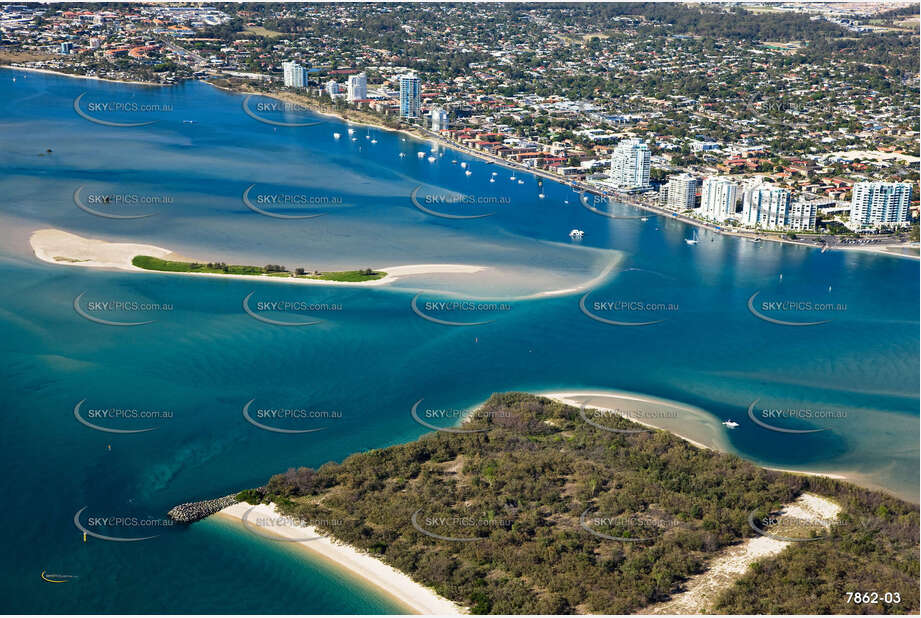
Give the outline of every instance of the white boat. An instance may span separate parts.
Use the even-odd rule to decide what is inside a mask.
[[[699,241],[696,230],[694,230],[694,234],[693,238],[686,238],[685,237],[684,242],[689,245],[694,245],[698,244]]]
[[[399,157],[402,158],[404,158],[406,156],[405,153],[401,153],[403,152],[399,153]]]
[[[371,144],[376,144],[377,142],[377,140],[376,139],[372,139],[371,142]]]
[[[495,181],[495,179],[494,178],[490,178],[489,181],[490,183],[494,183]]]
[[[524,180],[520,180],[519,178],[518,183],[519,184],[524,184]]]
[[[461,162],[460,165],[462,168],[466,168],[468,164],[465,162]]]
[[[542,199],[546,196],[542,193],[539,193],[538,196],[539,199]]]
[[[473,173],[469,170],[466,170],[465,173],[465,175],[469,176],[470,175]]]
[[[510,175],[510,180],[512,180],[512,181],[516,180],[516,178],[513,174],[511,177]]]
[[[333,135],[334,139],[339,140],[341,136],[341,134],[337,132],[334,132]]]
[[[417,154],[418,158],[422,159],[423,158],[426,156],[424,152],[418,152]]]
[[[348,130],[348,134],[351,135],[353,135],[355,131],[353,128],[349,128]]]
[[[353,136],[351,141],[356,142],[357,140],[358,139],[354,137]]]
[[[640,220],[644,222],[648,221],[648,217],[643,216]]]
[[[584,231],[578,229],[574,229],[569,233],[569,237],[574,240],[580,240],[582,239],[584,235]]]
[[[565,205],[566,204],[569,204],[569,200],[564,200]]]
[[[434,163],[436,160],[436,158],[432,156],[430,156],[429,155],[428,160],[430,163]]]
[[[730,419],[730,420],[723,421],[722,424],[723,425],[730,429],[733,429],[739,426],[739,424],[735,422]]]
[[[491,176],[492,174],[492,176],[496,176],[499,174],[496,172],[492,172]]]

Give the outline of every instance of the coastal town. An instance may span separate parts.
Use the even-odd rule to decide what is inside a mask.
[[[918,615],[921,610],[920,245],[921,3],[716,0],[609,2],[244,2],[0,0],[0,88],[3,92],[0,247],[6,428],[0,434],[8,496],[0,613],[20,616],[563,616],[739,616]]]
[[[353,120],[411,132],[491,160],[564,182],[586,193],[612,198],[721,232],[826,246],[918,244],[919,156],[918,108],[918,11],[914,5],[749,4],[696,7],[681,5],[572,5],[557,11],[538,6],[268,5],[176,6],[172,5],[52,6],[25,3],[2,5],[0,58],[4,64],[113,80],[173,84],[197,78],[225,88],[277,97]]]

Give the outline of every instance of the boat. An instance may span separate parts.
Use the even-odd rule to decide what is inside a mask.
[[[353,128],[349,128],[348,130],[348,134],[351,135],[353,135],[355,131]]]
[[[193,120],[183,120],[183,124],[197,124],[198,122],[199,121]]]
[[[354,137],[353,136],[351,141],[356,142],[357,140],[358,139]]]
[[[339,140],[341,136],[341,134],[337,132],[334,132],[333,135],[334,139]]]
[[[824,244],[821,250],[821,253],[825,253],[828,249],[828,245],[826,244]]]
[[[420,151],[420,152],[417,153],[418,158],[421,159],[425,157],[425,153]]]
[[[539,199],[543,199],[545,196],[545,194],[543,193],[539,193],[538,196]]]
[[[569,200],[564,200],[565,205],[566,204],[569,204]]]
[[[684,241],[687,245],[694,245],[698,244],[699,241],[696,230],[694,230],[694,234],[693,238],[685,238]]]
[[[513,181],[517,179],[516,178],[513,174],[509,179]]]
[[[490,178],[489,181],[490,183],[494,183],[495,182],[495,178]]]
[[[406,156],[405,153],[399,153],[399,157],[402,158],[404,158]]]
[[[518,183],[519,184],[524,184],[524,180],[520,180],[519,178]]]
[[[376,139],[372,139],[371,142],[371,144],[376,144],[377,142],[377,140]]]
[[[580,240],[582,239],[584,235],[584,231],[578,229],[574,229],[569,232],[569,237],[574,240]]]
[[[722,424],[723,425],[730,429],[734,429],[740,425],[730,419],[729,420],[723,421]]]
[[[465,173],[466,176],[468,176],[472,174],[473,173],[469,170],[466,170]]]
[[[468,164],[465,162],[461,162],[460,165],[462,168],[466,168]]]
[[[428,160],[430,163],[434,163],[436,160],[436,158],[432,156],[430,156],[429,155]]]
[[[644,216],[639,219],[644,222],[648,221],[648,217]]]
[[[491,174],[492,176],[496,176],[499,174],[496,172],[492,172]]]

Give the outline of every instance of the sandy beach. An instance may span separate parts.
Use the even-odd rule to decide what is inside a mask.
[[[195,260],[177,254],[168,249],[152,245],[129,243],[116,243],[95,239],[85,238],[65,231],[53,229],[39,229],[30,235],[30,244],[36,257],[47,263],[96,268],[105,268],[139,272],[205,277],[213,277],[268,281],[290,284],[360,287],[370,287],[388,285],[402,278],[415,275],[448,274],[473,274],[487,269],[482,266],[459,264],[420,264],[384,267],[374,269],[386,272],[386,276],[380,279],[360,282],[331,281],[315,279],[261,275],[157,271],[139,268],[132,264],[132,259],[140,254],[168,260],[189,262]]]
[[[173,84],[166,84],[155,82],[151,82],[124,80],[119,80],[101,77],[66,72],[34,67],[28,67],[11,64],[9,65],[0,65],[0,69],[14,70],[48,74],[74,78],[108,82],[163,87],[173,86]]]
[[[601,392],[568,391],[564,392],[539,392],[534,394],[545,397],[576,407],[583,406],[619,415],[638,424],[654,429],[665,430],[697,447],[731,453],[735,453],[720,422],[704,410],[672,401],[626,392],[609,391]],[[834,473],[763,467],[770,470],[810,476],[818,476],[840,480],[856,480],[849,475]]]
[[[300,526],[276,512],[274,504],[253,506],[246,503],[238,503],[220,511],[218,515],[235,519],[242,524],[243,515],[252,509],[247,518],[246,526],[259,527],[261,532],[291,539],[311,538],[310,540],[289,541],[336,564],[385,592],[413,613],[431,615],[458,615],[464,613],[464,608],[442,597],[432,590],[414,581],[410,577],[379,560],[349,545],[337,542],[316,530],[313,526]]]
[[[672,401],[630,393],[613,391],[603,392],[566,391],[533,393],[571,406],[597,410],[618,415],[646,427],[668,431],[699,448],[710,449],[732,452],[720,426],[710,415],[703,410]]]

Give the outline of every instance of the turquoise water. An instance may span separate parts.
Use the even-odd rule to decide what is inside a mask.
[[[698,245],[688,245],[689,227],[668,219],[608,219],[583,209],[571,188],[507,170],[384,131],[359,127],[351,137],[339,121],[298,128],[264,124],[242,113],[241,98],[195,82],[167,90],[0,70],[1,188],[0,316],[5,426],[0,438],[5,467],[3,528],[8,532],[0,587],[6,612],[179,612],[356,613],[401,611],[392,602],[331,572],[284,544],[259,539],[225,522],[209,521],[184,529],[108,523],[87,527],[106,536],[160,536],[141,542],[84,541],[72,518],[83,506],[82,525],[92,516],[159,518],[174,504],[254,486],[288,467],[321,464],[361,450],[412,440],[424,432],[408,414],[417,399],[434,408],[464,408],[505,390],[627,390],[684,402],[741,424],[726,435],[734,451],[764,465],[841,473],[918,500],[918,262],[904,258],[829,251],[701,234]],[[99,270],[41,263],[31,255],[30,232],[47,226],[101,239],[155,244],[198,259],[328,269],[459,262],[488,267],[482,274],[406,277],[390,288],[340,288]],[[594,312],[610,320],[663,322],[641,327],[613,326],[590,319],[579,310],[580,293],[524,298],[590,281],[611,264],[614,270],[593,288],[587,303],[628,300],[677,306],[669,310]],[[98,211],[156,215],[127,221],[95,217],[73,205],[77,187],[83,194],[169,195],[171,203]],[[256,194],[336,198],[336,203],[272,212],[326,214],[316,219],[284,220],[255,214],[240,199],[252,183]],[[95,114],[119,123],[155,119],[157,124],[134,128],[101,127],[75,114],[72,102],[85,91],[84,102],[118,101],[172,106],[172,112]],[[93,313],[108,320],[156,320],[138,327],[109,327],[77,316],[72,303],[81,292],[85,301],[120,300],[173,305],[169,311]],[[826,430],[806,435],[769,431],[748,420],[747,407],[757,398],[760,407],[829,410],[845,415],[820,421],[771,420],[782,428]],[[265,314],[279,320],[320,319],[313,327],[279,327],[252,319],[240,305],[251,291],[253,301],[307,301],[341,308]],[[75,421],[74,406],[85,398],[81,413],[104,407],[171,411],[171,419],[95,419],[108,428],[156,430],[132,435],[95,431]],[[837,310],[765,312],[787,321],[830,321],[819,326],[788,327],[755,318],[745,304],[760,289],[759,299],[832,303]],[[275,428],[322,430],[298,435],[265,431],[245,421],[241,409],[251,399],[253,408],[331,410],[341,417],[260,421]],[[408,198],[419,184],[423,195],[467,195],[492,198],[474,206],[431,206],[452,214],[496,214],[473,220],[442,219],[423,213]],[[424,301],[484,298],[508,303],[508,309],[444,312],[425,308]],[[420,289],[423,312],[442,320],[490,323],[452,328],[414,315],[409,302]],[[47,584],[41,571],[80,576],[68,584]],[[270,120],[299,121],[302,115],[265,113]],[[586,231],[581,244],[566,237],[573,227]],[[610,205],[619,215],[640,215],[628,206]]]

